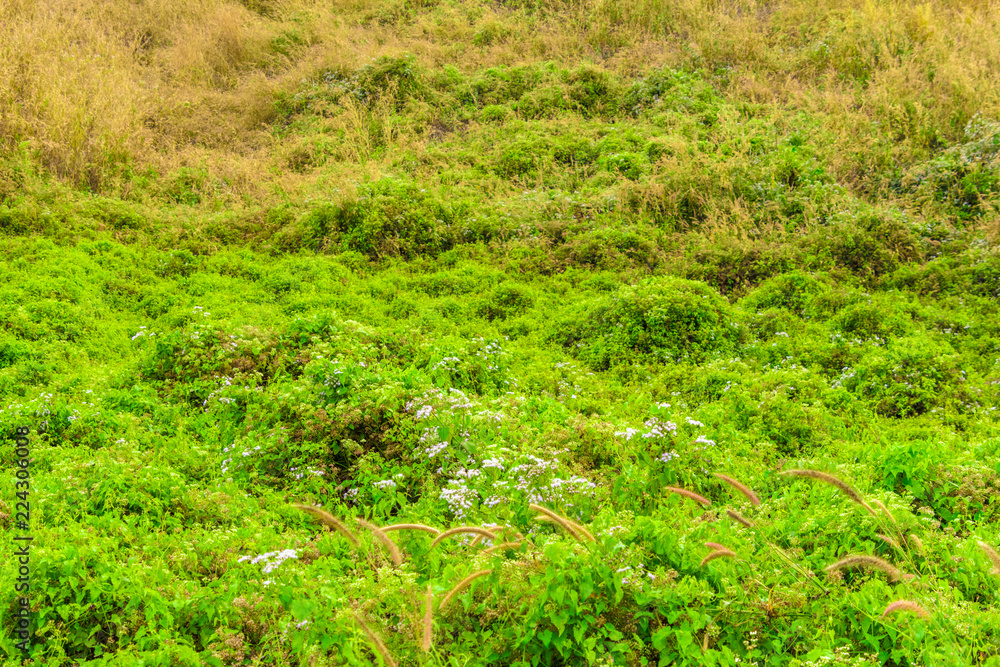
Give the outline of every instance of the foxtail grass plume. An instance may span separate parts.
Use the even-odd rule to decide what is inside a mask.
[[[831,474],[816,470],[802,469],[804,470],[789,470],[781,472],[780,474],[794,477],[805,477],[819,480],[834,486],[846,495],[853,501],[862,506],[873,517],[878,518],[875,510],[867,504],[859,492],[847,483]]]
[[[719,479],[725,482],[743,494],[751,503],[755,507],[761,504],[760,500],[750,488],[737,480],[724,474],[715,473],[715,476]]]
[[[736,553],[727,548],[721,548],[713,551],[703,558],[701,562],[701,566],[705,565],[709,562],[718,558],[727,557],[735,557]]]
[[[425,653],[429,652],[432,645],[433,594],[431,585],[428,585],[426,594],[425,605],[422,627],[422,633],[421,650]]]
[[[494,572],[490,569],[484,569],[476,572],[468,576],[457,584],[444,598],[438,608],[438,611],[443,610],[448,604],[452,598],[463,590],[468,586],[476,579]]]
[[[902,551],[901,547],[895,540],[888,536],[880,533],[876,536],[887,544],[892,547],[900,551]]]
[[[871,502],[882,511],[894,526],[898,528],[898,524],[893,516],[882,502],[874,498]]]
[[[924,553],[924,546],[922,542],[918,536],[910,532],[906,539],[908,544],[915,548],[918,553]]]
[[[923,618],[930,620],[931,616],[926,610],[914,601],[906,600],[898,600],[888,605],[882,615],[883,619],[896,611],[907,611]]]
[[[521,545],[521,540],[517,540],[519,541],[514,541],[501,543],[490,547],[482,551],[483,554],[489,554],[495,551],[501,550],[512,549],[516,548]]]
[[[667,490],[692,500],[706,507],[712,503],[708,499],[696,493],[679,487],[667,486]]]
[[[825,571],[830,574],[846,568],[866,568],[880,570],[885,574],[890,582],[897,582],[904,576],[898,569],[886,561],[877,557],[863,554],[856,554],[849,556],[826,567]]]
[[[985,553],[993,565],[993,569],[990,573],[1000,575],[1000,554],[988,544],[986,542],[979,540],[978,544]]]
[[[756,527],[754,523],[744,517],[739,513],[734,510],[726,509],[726,513],[729,517],[748,528],[752,529]]]
[[[312,516],[328,527],[342,534],[356,548],[360,543],[356,536],[338,519],[331,514],[318,507],[298,504],[292,506]]]
[[[397,546],[388,536],[383,530],[367,521],[359,518],[355,518],[357,523],[371,532],[383,545],[389,553],[393,562],[398,568],[402,563],[402,554]]]
[[[399,530],[413,530],[426,532],[435,536],[439,535],[441,531],[438,529],[428,526],[420,524],[397,524],[381,528],[382,532],[387,532]]]
[[[430,547],[432,549],[438,544],[447,538],[457,534],[464,534],[471,533],[487,537],[492,540],[496,540],[496,535],[492,532],[484,528],[473,526],[464,526],[450,529],[443,532],[438,535],[431,544]]]
[[[597,542],[592,534],[580,525],[565,517],[561,516],[553,511],[536,504],[530,504],[529,508],[542,514],[553,522],[558,524],[579,541],[586,539],[592,542]]]
[[[379,636],[372,630],[359,614],[353,613],[354,618],[366,634],[373,645],[386,663],[387,667],[398,667],[398,665]]]

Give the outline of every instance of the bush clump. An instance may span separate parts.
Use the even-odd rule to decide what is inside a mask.
[[[596,370],[605,370],[617,365],[641,362],[692,360],[700,360],[715,352],[735,349],[739,338],[739,332],[732,309],[728,301],[703,283],[671,277],[660,277],[619,289],[612,298],[599,301],[581,317],[564,328],[556,335],[582,360]]]

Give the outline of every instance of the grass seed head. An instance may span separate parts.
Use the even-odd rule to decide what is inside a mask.
[[[426,594],[425,605],[422,628],[422,633],[421,650],[425,653],[429,652],[432,645],[433,594],[431,585],[428,585]]]
[[[708,499],[694,492],[677,487],[667,486],[667,490],[687,498],[693,500],[706,507],[708,507],[711,503]]]
[[[888,605],[882,615],[883,619],[896,611],[908,611],[920,617],[930,620],[931,616],[926,610],[914,601],[906,600],[898,600]]]
[[[486,537],[492,540],[496,540],[496,536],[493,532],[481,527],[473,526],[464,526],[450,529],[440,533],[430,545],[431,549],[448,537],[458,534],[471,533]]]
[[[518,541],[506,542],[494,545],[482,551],[483,554],[489,554],[495,551],[499,551],[509,549],[514,549],[520,546],[521,542],[519,539]]]
[[[548,509],[536,504],[530,504],[529,508],[544,515],[545,519],[558,524],[572,536],[579,541],[586,539],[593,542],[597,541],[591,533],[578,524]]]
[[[836,487],[853,501],[863,507],[868,513],[877,518],[876,512],[865,501],[859,492],[851,486],[839,478],[831,474],[816,470],[800,469],[782,471],[780,474],[795,477],[805,477],[819,480]]]
[[[421,524],[397,524],[381,528],[382,532],[387,532],[399,530],[413,530],[426,532],[435,536],[439,535],[441,531],[435,528]]]
[[[736,556],[735,552],[726,548],[721,548],[713,551],[703,558],[701,562],[701,566],[705,565],[709,562],[718,558],[726,557],[731,558]]]
[[[893,516],[882,502],[874,498],[871,502],[882,511],[892,524],[898,528],[898,524]]]
[[[902,551],[901,547],[895,540],[888,536],[883,534],[879,534],[876,536],[889,545],[897,550]]]
[[[294,507],[312,516],[328,527],[340,533],[351,542],[354,547],[358,547],[360,543],[356,536],[347,528],[345,524],[331,514],[318,507],[299,504],[295,504]]]
[[[861,554],[856,554],[849,556],[826,567],[825,570],[828,574],[836,573],[845,568],[866,568],[879,570],[885,573],[890,582],[897,582],[903,577],[902,573],[890,563],[880,558],[873,556]]]
[[[734,510],[726,509],[726,513],[729,517],[748,528],[752,529],[755,528],[755,524],[751,521],[743,516],[739,513]]]
[[[359,518],[355,518],[357,523],[368,530],[383,544],[390,555],[394,564],[398,567],[402,564],[402,555],[398,547],[388,536],[383,530],[367,521]]]
[[[993,565],[993,569],[990,573],[1000,575],[1000,554],[992,547],[984,541],[980,540],[979,539],[978,544],[985,553]]]
[[[468,576],[457,584],[444,598],[438,608],[438,612],[442,610],[447,606],[451,599],[467,587],[476,579],[494,572],[490,569],[485,569],[476,572]]]
[[[356,621],[364,631],[373,645],[386,663],[388,667],[398,667],[398,665],[379,636],[373,631],[360,615],[355,612],[353,615]]]
[[[715,473],[716,477],[730,485],[742,493],[750,501],[753,506],[759,506],[761,502],[752,489],[733,478],[719,473]]]

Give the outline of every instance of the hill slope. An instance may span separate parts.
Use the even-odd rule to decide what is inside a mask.
[[[0,458],[15,473],[0,495],[0,525],[13,537],[31,537],[29,576],[14,555],[0,561],[4,617],[31,616],[27,654],[9,632],[0,641],[10,665],[293,664],[574,665],[578,664],[995,665],[1000,651],[1000,472],[997,404],[1000,382],[1000,197],[1000,9],[995,2],[559,2],[110,2],[0,3],[0,424],[9,443]],[[19,426],[28,428],[28,453],[16,447]]]

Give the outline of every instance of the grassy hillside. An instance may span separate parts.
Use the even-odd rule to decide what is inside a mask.
[[[0,490],[0,523],[11,547],[0,563],[1,654],[9,665],[789,665],[1000,665],[1000,86],[1000,4],[993,2],[614,0],[379,0],[375,2],[0,0],[0,463],[12,472]],[[26,653],[14,632],[22,604],[16,536],[32,536],[27,596],[32,636]],[[17,428],[27,426],[30,457],[17,454]]]

